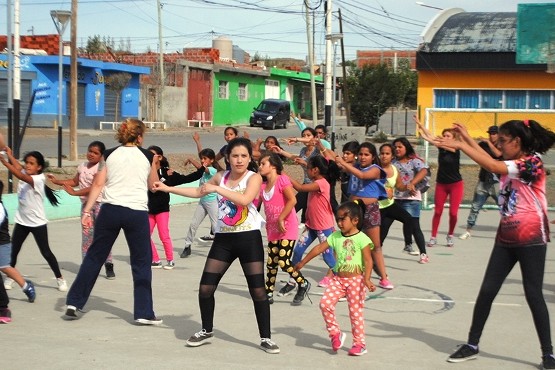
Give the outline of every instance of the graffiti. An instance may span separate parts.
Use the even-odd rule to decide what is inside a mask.
[[[47,100],[51,98],[50,92],[51,88],[47,83],[43,82],[37,84],[37,86],[35,90],[36,92],[34,105],[40,105],[45,104]]]

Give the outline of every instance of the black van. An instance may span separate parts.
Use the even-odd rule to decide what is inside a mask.
[[[275,129],[277,125],[282,127],[287,129],[287,125],[290,120],[290,102],[285,100],[275,99],[265,99],[257,106],[251,114],[250,121],[250,127],[260,126],[266,129]]]

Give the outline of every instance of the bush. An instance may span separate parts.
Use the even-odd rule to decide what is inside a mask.
[[[378,131],[380,132],[376,132],[373,137],[373,141],[377,143],[384,143],[388,141],[389,141],[388,135],[383,131]]]

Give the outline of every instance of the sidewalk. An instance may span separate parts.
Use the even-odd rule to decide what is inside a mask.
[[[177,267],[173,271],[153,270],[153,289],[156,315],[165,321],[161,327],[141,327],[133,325],[131,273],[128,262],[129,251],[121,234],[113,249],[116,280],[106,280],[102,271],[86,307],[87,312],[79,321],[62,321],[65,305],[65,294],[58,291],[51,271],[40,255],[33,239],[28,238],[19,257],[18,268],[36,283],[37,295],[35,303],[28,303],[24,294],[17,288],[8,291],[14,322],[0,327],[3,342],[2,367],[6,369],[117,369],[175,369],[179,368],[242,369],[470,369],[537,369],[540,362],[540,351],[530,312],[524,298],[519,269],[515,268],[507,280],[495,302],[482,339],[480,356],[477,360],[457,365],[444,361],[457,345],[465,341],[469,327],[473,306],[491,249],[499,217],[496,211],[482,212],[472,238],[465,241],[457,239],[454,249],[441,246],[429,249],[431,263],[419,266],[416,257],[401,252],[403,246],[400,224],[395,223],[385,244],[384,250],[389,277],[396,286],[391,292],[379,289],[368,297],[365,313],[368,355],[350,358],[346,353],[352,344],[346,303],[340,302],[337,308],[339,321],[347,335],[345,346],[336,354],[332,354],[318,304],[323,289],[315,286],[327,269],[322,260],[317,258],[303,270],[313,284],[311,295],[313,305],[307,300],[299,307],[289,306],[293,296],[277,297],[271,308],[273,338],[281,348],[280,355],[270,355],[258,349],[259,339],[252,304],[237,260],[224,277],[216,294],[215,335],[214,343],[195,348],[185,347],[185,340],[200,328],[200,315],[197,300],[198,283],[209,247],[207,243],[194,244],[192,257],[179,259],[185,234],[196,204],[173,206],[171,213],[171,228]],[[80,263],[80,223],[76,218],[50,222],[49,227],[50,241],[68,282],[72,283]],[[551,313],[555,308],[555,254],[549,247],[545,278],[545,295]],[[425,235],[429,236],[432,211],[423,211],[421,222]],[[196,236],[203,236],[208,232],[209,222],[205,219]],[[460,210],[459,225],[464,223],[468,210]],[[440,231],[446,230],[447,214],[443,215]],[[280,272],[278,279],[286,280],[286,275]],[[443,243],[444,235],[440,233],[438,240]],[[464,230],[460,226],[456,231],[457,235]],[[158,241],[161,256],[163,251]]]

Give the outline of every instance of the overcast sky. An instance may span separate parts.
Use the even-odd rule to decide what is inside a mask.
[[[162,0],[162,29],[164,52],[181,51],[183,47],[210,47],[214,37],[225,36],[252,56],[257,53],[263,56],[305,59],[307,54],[307,36],[303,0]],[[425,26],[440,10],[421,6],[410,0],[332,0],[333,14],[332,33],[340,32],[337,11],[341,8],[346,59],[354,59],[357,50],[378,49],[416,49],[420,33]],[[133,52],[144,52],[149,46],[152,51],[158,51],[157,0],[78,0],[78,45],[84,46],[88,38],[93,35],[108,36],[119,42],[130,43]],[[49,14],[52,9],[71,10],[71,0],[20,0],[20,34],[52,34],[57,32]],[[469,12],[516,12],[518,3],[549,3],[554,1],[528,0],[431,0],[423,2],[431,7],[443,8],[459,7]],[[314,19],[315,55],[317,62],[325,58],[324,0],[306,0],[311,7],[316,9]],[[6,34],[6,16],[0,19],[1,34]],[[1,0],[0,5],[0,14],[5,15],[7,0]],[[64,40],[68,41],[70,36],[69,26],[64,35]]]

